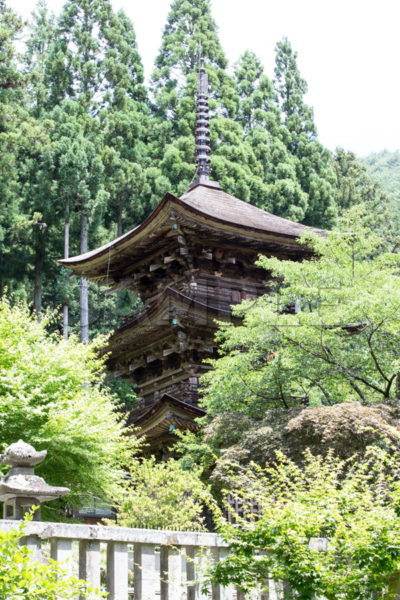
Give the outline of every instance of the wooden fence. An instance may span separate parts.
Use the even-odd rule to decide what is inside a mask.
[[[201,580],[206,569],[210,562],[219,560],[226,555],[226,549],[223,541],[218,535],[211,533],[181,532],[123,528],[92,525],[37,522],[32,522],[26,525],[24,542],[30,549],[38,560],[45,560],[47,556],[62,562],[70,574],[87,580],[94,586],[107,591],[109,600],[202,600],[208,598],[214,600],[241,600],[242,594],[232,587],[213,586],[207,590],[202,589]],[[18,521],[0,520],[0,529],[6,531],[19,525]],[[262,596],[272,600],[272,595]]]

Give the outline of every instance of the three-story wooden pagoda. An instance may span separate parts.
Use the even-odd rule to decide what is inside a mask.
[[[217,182],[210,180],[209,115],[208,111],[207,76],[202,65],[200,72],[197,106],[196,138],[197,160],[197,178],[182,197],[166,194],[158,206],[142,224],[106,245],[85,254],[59,261],[78,276],[116,289],[131,289],[142,299],[142,308],[112,335],[107,349],[110,353],[108,368],[112,374],[125,378],[134,383],[141,401],[140,407],[131,417],[150,440],[153,452],[169,443],[175,429],[195,429],[194,418],[204,413],[198,406],[200,376],[208,367],[203,360],[216,355],[217,347],[214,338],[218,321],[232,320],[231,306],[245,299],[255,298],[266,292],[267,279],[265,271],[254,264],[259,254],[297,260],[310,255],[309,249],[298,243],[297,238],[308,228],[257,208],[224,192]]]

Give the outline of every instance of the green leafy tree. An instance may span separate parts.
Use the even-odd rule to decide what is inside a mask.
[[[232,472],[240,473],[252,462],[262,466],[274,463],[277,452],[282,452],[297,464],[302,466],[306,450],[316,455],[327,456],[330,452],[342,460],[352,459],[355,455],[363,457],[368,447],[382,448],[389,452],[400,452],[400,415],[397,404],[392,405],[384,404],[363,405],[357,402],[343,402],[332,406],[300,407],[285,409],[270,408],[266,410],[262,418],[256,418],[242,412],[227,411],[218,415],[204,425],[200,434],[185,434],[178,447],[183,453],[182,460],[185,468],[201,465],[203,469],[203,475],[211,485],[214,494],[219,497],[221,489],[232,484]]]
[[[268,576],[279,582],[284,582],[284,597],[305,600],[315,597],[323,597],[329,600],[353,600],[379,598],[388,599],[396,597],[399,581],[400,559],[398,457],[382,451],[369,450],[363,460],[357,458],[347,462],[329,455],[324,459],[306,452],[301,468],[282,454],[278,454],[274,465],[263,469],[255,467],[247,469],[236,481],[237,489],[229,493],[235,495],[241,504],[245,516],[234,515],[234,523],[222,525],[222,533],[229,545],[229,556],[215,566],[211,576],[214,583],[235,584],[247,591],[258,587],[266,590]],[[258,507],[257,515],[252,511],[255,499]]]
[[[356,400],[365,403],[381,401],[386,402],[398,397],[399,354],[398,350],[400,326],[398,311],[400,304],[399,257],[391,252],[367,206],[359,206],[351,210],[339,229],[326,236],[310,235],[303,239],[313,250],[315,259],[298,262],[261,258],[259,263],[277,278],[273,292],[254,301],[248,301],[234,309],[236,315],[244,317],[243,325],[222,324],[218,336],[222,357],[211,362],[214,368],[203,377],[205,387],[203,403],[211,417],[228,410],[241,412],[260,419],[268,407],[289,407],[299,405],[333,404],[345,400]]]
[[[112,396],[104,385],[104,365],[95,345],[81,345],[73,339],[65,341],[57,334],[46,334],[47,318],[38,323],[24,308],[11,308],[4,300],[0,306],[0,406],[1,444],[3,448],[21,438],[40,449],[48,449],[48,459],[37,469],[51,484],[68,486],[72,491],[65,499],[73,506],[85,501],[86,494],[112,498],[123,478],[122,465],[131,458],[135,443],[135,438],[130,437]]]
[[[384,151],[370,154],[360,160],[367,168],[369,173],[373,178],[376,181],[380,183],[385,192],[395,197],[398,202],[399,198],[400,170],[400,151],[395,151],[391,152],[387,150],[382,150]]]
[[[207,487],[200,480],[198,468],[191,471],[183,470],[178,460],[171,459],[166,462],[156,463],[155,457],[132,462],[129,472],[130,477],[118,505],[118,524],[127,527],[200,531],[206,529],[204,515],[205,507],[212,504],[211,497]]]
[[[2,600],[17,600],[21,598],[28,600],[73,600],[79,597],[83,598],[92,597],[94,592],[98,598],[103,594],[91,587],[84,581],[69,576],[59,563],[50,559],[46,563],[35,561],[27,547],[22,544],[26,521],[8,532],[0,531],[0,593]]]
[[[275,88],[287,133],[285,142],[289,151],[296,159],[296,175],[303,191],[307,194],[308,202],[304,222],[308,224],[326,227],[332,225],[336,216],[335,191],[335,175],[330,154],[318,141],[312,110],[304,101],[304,96],[307,91],[307,83],[301,76],[297,64],[297,54],[292,48],[288,38],[283,38],[276,46]]]

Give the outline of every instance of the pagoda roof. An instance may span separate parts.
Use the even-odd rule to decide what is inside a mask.
[[[169,332],[172,326],[171,319],[175,316],[184,321],[189,318],[196,326],[217,328],[216,320],[229,320],[236,321],[237,319],[231,315],[231,311],[216,307],[194,299],[178,291],[168,287],[149,307],[127,321],[113,333],[106,348],[106,353],[122,345],[130,344],[132,337],[136,339],[140,336],[142,346],[152,335],[160,338],[164,326]]]
[[[194,420],[195,419],[204,415],[205,411],[201,408],[177,399],[165,393],[162,397],[149,407],[145,407],[132,416],[132,421],[135,426],[140,427],[140,434],[150,439],[157,438],[161,435],[169,432],[171,425],[178,429],[188,429],[192,431],[197,431],[198,427]]]
[[[299,236],[308,231],[321,232],[321,230],[302,225],[274,215],[232,196],[210,182],[210,186],[202,183],[193,186],[180,198],[168,193],[164,197],[158,206],[143,223],[116,239],[96,249],[81,255],[59,260],[60,264],[69,268],[77,275],[106,283],[110,275],[112,285],[112,276],[123,264],[132,263],[137,259],[142,259],[147,250],[154,252],[155,238],[165,235],[171,228],[171,219],[211,229],[249,241],[249,237],[259,242],[289,245],[300,250],[301,246],[295,241]]]

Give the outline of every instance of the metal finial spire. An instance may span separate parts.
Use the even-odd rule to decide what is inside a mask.
[[[209,156],[211,151],[210,142],[209,116],[208,95],[208,77],[205,71],[204,64],[204,59],[201,59],[198,83],[198,87],[196,101],[196,129],[195,133],[196,145],[196,154],[197,176],[208,179],[211,171],[210,160]]]

